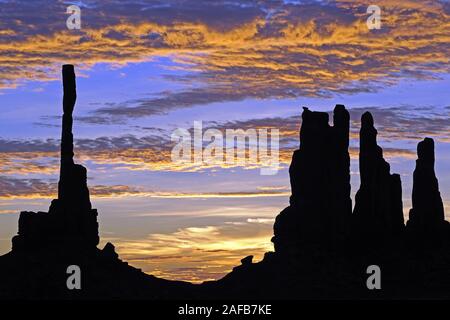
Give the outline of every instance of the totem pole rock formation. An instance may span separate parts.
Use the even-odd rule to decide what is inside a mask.
[[[372,237],[375,234],[382,237],[386,236],[388,237],[398,235],[404,229],[404,222],[402,206],[402,193],[400,176],[397,174],[390,174],[390,165],[384,160],[383,155],[382,148],[377,145],[377,131],[374,126],[373,116],[368,112],[365,112],[361,118],[359,163],[360,171],[360,188],[356,194],[355,201],[354,216],[356,220],[356,232]],[[381,238],[371,238],[376,241]]]
[[[18,235],[13,238],[13,251],[17,251],[42,248],[51,245],[77,246],[79,248],[95,248],[99,241],[96,209],[92,209],[87,184],[87,171],[83,166],[73,163],[73,139],[72,128],[73,120],[72,115],[76,100],[76,91],[74,67],[70,65],[64,65],[62,72],[64,92],[63,101],[62,133],[61,142],[60,177],[58,185],[58,199],[53,200],[48,213],[42,212],[21,212],[19,220],[19,228]]]
[[[76,100],[75,75],[73,65],[64,65],[62,72],[64,90],[63,105],[60,177],[58,187],[58,198],[52,201],[48,212],[21,212],[19,220],[19,231],[12,241],[12,251],[0,257],[0,299],[108,299],[133,299],[150,299],[190,297],[196,292],[192,284],[159,279],[129,265],[120,259],[113,244],[107,243],[103,249],[96,248],[99,242],[97,215],[97,211],[92,208],[87,185],[86,170],[83,166],[74,163],[72,124],[73,120],[72,116]],[[68,267],[76,265],[81,271],[81,290],[71,290],[68,286]]]
[[[328,112],[313,112],[305,107],[302,116],[302,124],[300,132],[300,148],[294,152],[289,170],[292,194],[290,198],[290,206],[286,208],[277,216],[274,226],[274,235],[272,239],[277,253],[284,254],[295,253],[306,246],[313,246],[330,247],[339,243],[339,239],[343,238],[348,220],[351,214],[350,181],[350,159],[348,151],[349,137],[349,114],[343,105],[336,105],[334,112],[334,125],[330,127]]]
[[[433,233],[440,230],[444,226],[448,226],[448,222],[445,222],[443,202],[439,191],[439,187],[434,168],[435,159],[434,152],[434,141],[430,138],[426,138],[422,141],[418,143],[417,150],[418,158],[416,161],[416,167],[413,176],[412,207],[409,213],[409,219],[407,225],[408,230],[430,233]]]

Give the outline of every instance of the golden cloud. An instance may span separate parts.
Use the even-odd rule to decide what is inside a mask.
[[[226,29],[219,29],[199,19],[173,20],[154,22],[139,20],[133,23],[133,16],[125,16],[114,23],[92,27],[89,23],[77,32],[63,30],[26,35],[11,42],[0,42],[0,87],[13,87],[27,80],[49,81],[58,78],[60,64],[73,62],[86,69],[101,61],[115,66],[151,60],[155,57],[167,56],[180,64],[175,67],[198,72],[190,78],[209,84],[207,89],[213,99],[241,99],[245,97],[285,97],[302,95],[319,96],[335,91],[350,92],[361,90],[375,90],[378,85],[390,85],[402,77],[433,78],[435,73],[449,72],[450,19],[443,3],[428,1],[382,1],[378,3],[382,8],[382,30],[369,30],[366,25],[367,15],[364,10],[369,2],[340,0],[326,5],[317,5],[312,12],[300,6],[284,6],[270,19],[260,16],[234,24]],[[183,96],[196,102],[195,91]],[[20,31],[8,30],[1,35],[5,37]],[[145,115],[145,111],[140,110],[135,116]]]
[[[192,162],[173,162],[171,158],[170,151],[162,151],[158,148],[149,147],[141,149],[101,150],[94,152],[81,151],[77,157],[79,163],[87,163],[90,174],[92,176],[114,168],[119,175],[121,171],[157,171],[180,172],[201,172],[207,170],[212,170],[242,168],[247,170],[260,169],[265,165],[259,161],[252,161],[251,158],[242,159],[233,163],[228,163],[221,161],[217,161],[209,163],[202,162],[198,163]],[[54,163],[59,157],[58,153],[25,152],[21,153],[12,152],[14,153],[0,153],[0,173],[10,175],[27,175],[31,174],[46,175],[56,175],[59,171],[59,164]],[[385,158],[390,159],[394,158],[413,159],[417,158],[414,150],[390,148],[382,148]],[[279,160],[280,170],[289,166],[293,152],[296,148],[293,147],[289,148],[284,148],[279,150]],[[352,159],[357,159],[359,154],[359,149],[351,147],[349,152]],[[53,159],[53,163],[47,164],[49,159]]]
[[[89,187],[91,198],[95,199],[110,198],[128,198],[132,197],[151,198],[179,199],[186,198],[196,198],[200,199],[217,198],[249,198],[272,197],[285,197],[291,195],[287,190],[279,191],[275,190],[271,191],[267,190],[226,192],[189,192],[167,191],[150,191],[140,190],[131,186],[119,185],[106,186],[104,185],[94,185]],[[57,195],[57,185],[39,181],[34,185],[32,180],[31,182],[27,181],[25,186],[11,187],[5,190],[0,193],[0,200],[27,199],[54,199]],[[0,176],[0,183],[2,182]]]
[[[255,255],[255,261],[261,260],[265,252],[274,250],[270,240],[272,229],[270,224],[262,225],[258,222],[248,221],[240,224],[226,224],[219,226],[184,227],[172,233],[158,234],[151,234],[146,239],[133,240],[113,239],[118,252],[123,259],[140,268],[145,272],[168,279],[177,280],[183,280],[197,283],[209,280],[216,280],[231,271],[232,267],[239,265],[239,260],[250,254]]]

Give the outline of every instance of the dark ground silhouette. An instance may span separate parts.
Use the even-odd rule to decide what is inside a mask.
[[[226,299],[333,299],[346,298],[367,299],[424,298],[450,298],[450,225],[444,218],[444,210],[434,169],[434,141],[428,137],[419,143],[412,197],[413,206],[406,227],[403,220],[401,180],[399,174],[391,174],[389,164],[384,160],[382,148],[377,145],[374,121],[370,113],[364,113],[361,120],[359,161],[361,184],[356,196],[353,213],[350,194],[349,113],[342,104],[334,108],[333,127],[328,124],[328,113],[314,112],[304,107],[300,137],[300,148],[294,152],[289,172],[292,192],[289,205],[276,217],[273,239],[275,252],[267,252],[261,262],[253,263],[251,256],[242,259],[242,264],[220,280],[196,285],[185,282],[164,280],[148,275],[120,260],[112,244],[108,243],[103,249],[96,248],[99,243],[97,213],[91,206],[85,168],[73,162],[72,114],[76,99],[74,67],[66,64],[63,68],[63,82],[64,86],[60,181],[58,187],[58,199],[53,200],[48,212],[20,212],[18,235],[12,239],[12,251],[0,258],[0,299],[28,298],[33,299],[137,299]],[[67,275],[66,270],[69,265],[79,265],[82,271],[82,290],[68,290],[66,285]],[[367,290],[368,265],[378,265],[381,269],[381,290]]]

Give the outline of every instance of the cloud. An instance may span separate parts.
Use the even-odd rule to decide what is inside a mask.
[[[15,214],[18,213],[12,210],[0,210],[0,214]]]
[[[274,218],[249,218],[248,217],[247,222],[252,223],[269,224],[273,224],[275,220]]]
[[[442,108],[436,108],[429,106],[421,106],[421,107],[406,105],[406,106],[379,108],[374,107],[356,108],[350,109],[351,121],[351,126],[355,134],[358,127],[359,129],[361,116],[365,111],[369,111],[374,115],[375,126],[378,131],[378,136],[382,139],[391,141],[396,140],[407,141],[407,140],[416,142],[426,137],[431,137],[436,139],[441,142],[450,142],[448,133],[450,130],[450,116],[449,112]]]
[[[124,185],[93,185],[88,187],[92,198],[109,198],[132,197],[159,198],[173,199],[190,198],[206,199],[209,198],[251,198],[288,196],[291,194],[286,189],[282,190],[257,190],[226,192],[185,192],[156,190],[156,191]],[[35,179],[23,179],[12,177],[0,176],[0,199],[8,200],[15,199],[51,199],[57,197],[57,183],[51,180]]]
[[[440,74],[450,72],[448,37],[450,31],[448,5],[438,1],[380,1],[383,22],[381,30],[368,30],[366,25],[368,1],[332,1],[291,3],[280,1],[172,1],[150,5],[137,1],[125,1],[91,2],[82,8],[83,26],[81,30],[71,31],[65,29],[65,4],[42,1],[1,3],[0,26],[2,32],[0,46],[0,87],[11,88],[29,80],[48,81],[58,79],[61,63],[75,62],[79,69],[88,69],[99,62],[116,66],[147,61],[163,56],[171,59],[170,68],[184,72],[171,78],[186,84],[186,88],[179,91],[161,93],[160,97],[134,100],[101,107],[83,120],[108,123],[168,112],[173,109],[224,101],[236,101],[248,98],[292,98],[302,96],[324,97],[337,93],[373,92],[405,78],[426,79],[437,79]]]
[[[168,279],[196,282],[219,279],[231,270],[234,266],[239,265],[239,260],[250,254],[255,255],[255,261],[260,260],[265,252],[273,250],[270,240],[272,233],[272,228],[270,224],[260,223],[258,219],[247,219],[252,221],[243,221],[239,224],[233,223],[225,223],[221,225],[212,225],[181,228],[171,233],[164,233],[152,234],[143,239],[133,240],[127,240],[113,239],[120,257],[139,267],[145,272]]]
[[[0,176],[0,198],[7,199],[11,199],[23,197],[44,196],[44,197],[48,196],[52,191],[54,193],[56,189],[54,189],[55,185],[38,179],[19,179],[10,177],[6,177]]]
[[[261,186],[257,188],[258,190],[267,191],[288,191],[289,189],[285,186]]]
[[[49,199],[57,197],[57,184],[55,181],[39,179],[22,179],[4,176],[0,176],[0,199],[6,200],[17,199]],[[132,195],[138,192],[137,190],[131,187],[123,185],[115,185],[111,186],[101,185],[96,185],[92,186],[89,186],[90,193],[93,198],[113,197],[115,196]]]
[[[275,191],[269,191],[265,190],[255,191],[249,191],[227,192],[220,192],[210,193],[206,192],[196,193],[166,192],[154,192],[144,193],[142,194],[157,198],[246,198],[277,197],[288,197],[291,193],[285,189],[282,191],[277,190]]]
[[[152,135],[138,136],[129,134],[120,136],[105,136],[88,139],[75,139],[75,152],[77,161],[86,164],[89,168],[91,176],[106,170],[115,169],[125,171],[150,171],[195,172],[207,170],[224,169],[230,169],[238,167],[249,169],[257,169],[261,168],[262,163],[249,161],[245,163],[238,161],[232,164],[217,162],[208,164],[202,163],[182,163],[172,162],[171,151],[175,143],[170,140],[170,131],[156,128],[151,128]],[[363,112],[369,111],[374,115],[375,125],[378,130],[378,137],[386,158],[399,158],[416,159],[416,153],[414,145],[426,136],[435,138],[438,143],[446,143],[450,142],[448,135],[450,123],[450,116],[446,109],[407,106],[409,107],[400,107],[380,108],[376,107],[354,108],[349,110],[351,117],[351,134],[352,144],[349,151],[353,159],[358,157],[360,118]],[[41,174],[54,175],[58,173],[59,167],[59,140],[55,139],[37,140],[14,140],[0,139],[0,174]],[[210,122],[204,123],[203,129],[216,128],[225,134],[226,129],[278,129],[280,133],[280,145],[279,160],[282,167],[287,167],[290,163],[293,150],[298,149],[301,118],[298,114],[290,117],[276,117],[219,122]],[[390,143],[399,141],[411,143],[412,148],[402,148]]]
[[[377,130],[379,139],[390,141],[396,140],[417,142],[427,136],[432,137],[442,142],[450,142],[448,134],[450,130],[450,113],[444,108],[429,106],[421,106],[403,105],[405,106],[385,107],[358,107],[348,108],[350,115],[350,139],[359,139],[360,120],[363,113],[367,111],[372,113]],[[245,129],[256,128],[268,128],[279,129],[281,139],[287,144],[294,141],[298,141],[299,133],[301,125],[300,109],[299,114],[287,117],[276,117],[231,121],[223,123],[210,123],[211,127],[215,125],[227,128],[240,128]],[[328,111],[331,126],[332,124],[332,111]]]

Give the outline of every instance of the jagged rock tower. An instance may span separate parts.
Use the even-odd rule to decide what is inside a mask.
[[[60,176],[58,187],[58,199],[53,200],[48,213],[44,212],[21,212],[19,220],[19,228],[18,235],[13,238],[13,251],[26,251],[32,249],[39,249],[54,245],[66,247],[75,247],[79,249],[95,249],[99,241],[97,217],[97,209],[92,209],[87,184],[87,171],[83,166],[74,163],[72,124],[73,120],[72,115],[76,100],[76,89],[74,69],[73,65],[64,65],[62,70],[63,84],[64,89],[61,145]]]
[[[439,187],[434,168],[435,159],[434,152],[434,141],[430,138],[426,138],[422,141],[418,143],[417,150],[418,158],[416,161],[416,167],[413,176],[412,207],[409,213],[409,219],[407,225],[408,230],[415,233],[419,232],[427,235],[427,237],[434,236],[438,236],[438,232],[444,228],[448,228],[448,223],[445,219],[443,202],[439,191]]]
[[[336,105],[333,118],[334,124],[330,127],[328,112],[313,112],[305,107],[302,116],[302,124],[300,134],[300,148],[294,152],[289,170],[292,194],[290,198],[290,206],[286,208],[277,216],[274,226],[274,235],[272,239],[277,253],[282,254],[295,254],[305,248],[319,246],[325,248],[330,248],[339,244],[344,237],[351,212],[350,183],[350,159],[348,151],[349,139],[349,114],[343,105]]]
[[[374,121],[372,116],[369,112],[365,112],[361,118],[359,163],[360,171],[360,188],[356,194],[355,201],[354,216],[356,220],[356,227],[354,231],[375,241],[397,235],[404,229],[404,222],[402,206],[402,193],[400,176],[397,174],[390,174],[390,164],[384,160],[382,148],[377,145],[377,131],[374,126]]]

